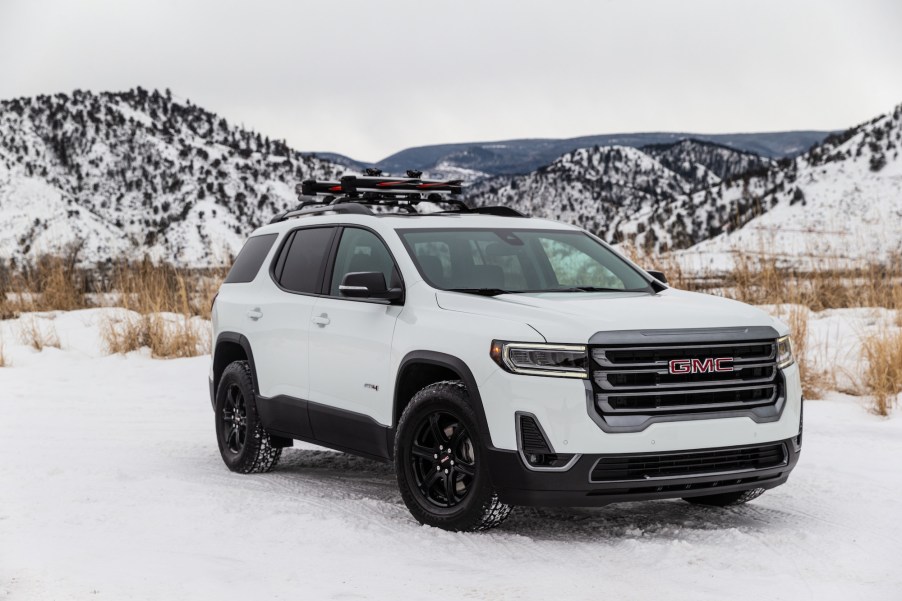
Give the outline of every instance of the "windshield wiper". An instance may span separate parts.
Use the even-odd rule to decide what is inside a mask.
[[[573,287],[565,287],[547,290],[547,292],[627,292],[627,290],[623,289],[599,287],[583,286],[575,286]]]
[[[489,296],[495,296],[503,294],[515,294],[522,291],[515,291],[496,288],[455,288],[447,290],[449,291]]]

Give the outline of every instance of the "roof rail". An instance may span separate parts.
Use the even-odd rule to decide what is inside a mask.
[[[274,216],[270,223],[275,223],[296,217],[315,214],[328,213],[371,215],[375,214],[366,206],[359,203],[351,203],[329,204],[317,207],[309,206],[303,206],[307,203],[303,203],[299,208],[281,213]]]

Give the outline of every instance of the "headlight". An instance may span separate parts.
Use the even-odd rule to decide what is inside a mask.
[[[585,345],[544,344],[534,343],[518,343],[498,341],[492,341],[490,355],[494,361],[507,371],[518,374],[576,378],[587,378],[587,354]]]
[[[790,336],[785,336],[777,339],[777,364],[779,368],[784,368],[792,364],[794,360],[792,352],[792,348]]]

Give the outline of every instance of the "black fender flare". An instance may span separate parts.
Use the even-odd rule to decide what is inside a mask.
[[[423,363],[443,367],[457,374],[459,378],[466,385],[470,404],[479,422],[479,426],[485,437],[487,446],[491,447],[491,436],[486,417],[482,399],[475,379],[471,371],[464,361],[452,355],[433,351],[420,350],[407,353],[400,362],[395,383],[393,401],[393,416],[392,431],[396,430],[400,417],[399,409],[401,401],[399,397],[401,377],[408,365],[412,363]]]
[[[219,383],[216,373],[216,367],[217,355],[221,345],[225,343],[238,344],[243,350],[247,359],[251,372],[252,381],[255,393],[259,394],[259,387],[252,348],[247,338],[240,333],[228,331],[223,331],[217,337],[213,352],[213,364],[214,380],[211,384],[213,395]],[[222,370],[226,367],[222,365]]]

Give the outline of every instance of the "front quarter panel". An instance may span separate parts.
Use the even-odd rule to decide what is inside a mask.
[[[530,342],[546,342],[535,330],[523,322],[444,310],[437,305],[433,289],[421,282],[407,288],[408,300],[397,321],[392,348],[392,372],[397,376],[403,359],[411,353],[424,351],[449,355],[462,361],[469,369],[478,387],[495,372],[501,370],[490,357],[491,342],[496,339]],[[489,421],[489,433],[493,446],[497,437],[502,436],[497,425]],[[487,414],[486,399],[483,398],[483,405]]]

